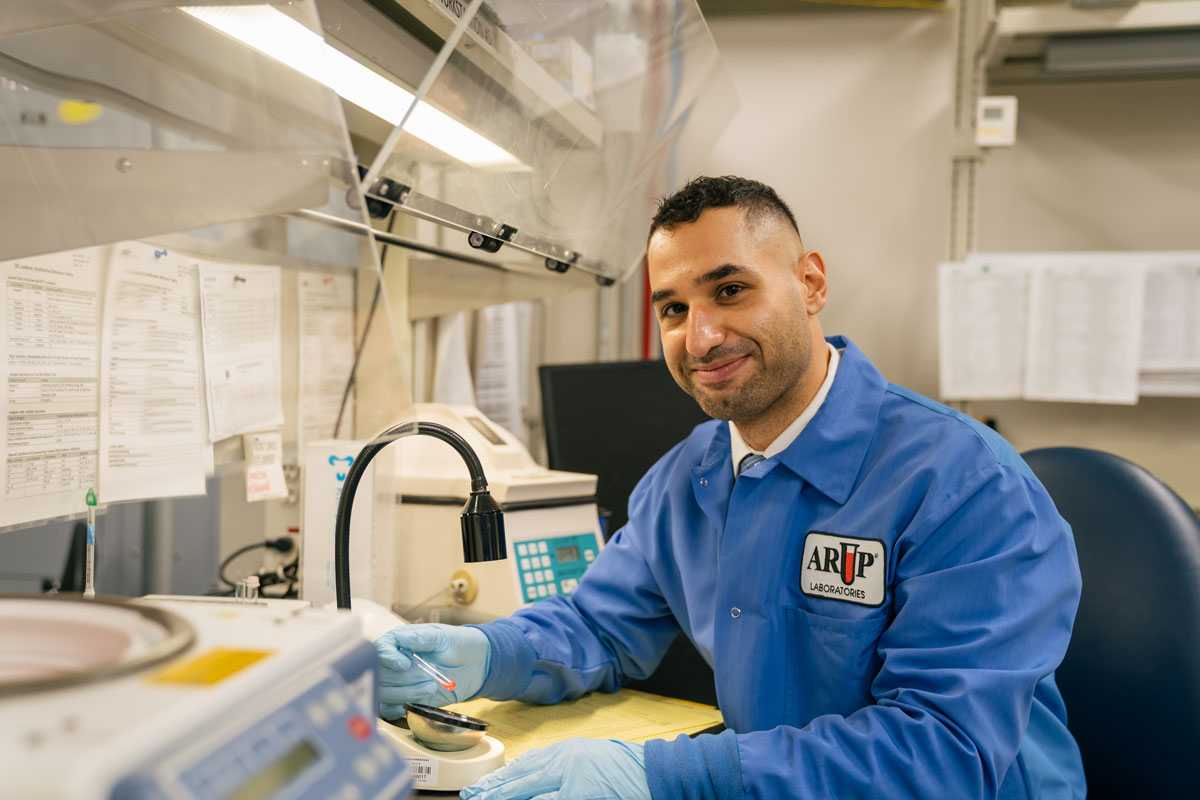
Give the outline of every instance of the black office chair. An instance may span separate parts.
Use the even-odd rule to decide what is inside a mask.
[[[1083,593],[1070,645],[1056,678],[1067,705],[1068,723],[1081,749],[1090,798],[1200,798],[1200,519],[1177,494],[1147,471],[1115,455],[1087,449],[1058,447],[1030,451],[1022,454],[1074,531],[1083,581]]]

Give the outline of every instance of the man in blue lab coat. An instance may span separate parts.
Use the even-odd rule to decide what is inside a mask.
[[[650,230],[648,272],[666,361],[678,384],[718,421],[704,423],[651,468],[629,499],[629,523],[613,537],[571,595],[542,600],[506,619],[476,627],[414,626],[380,638],[382,714],[397,717],[404,701],[444,704],[474,696],[551,703],[595,690],[611,691],[651,673],[680,628],[712,665],[726,732],[645,743],[575,739],[527,754],[462,791],[462,797],[488,800],[531,798],[1063,798],[1084,796],[1082,765],[1053,675],[1066,650],[1081,588],[1072,535],[1038,481],[1007,442],[972,419],[888,382],[846,337],[824,338],[819,320],[828,289],[822,257],[804,249],[792,214],[772,189],[752,180],[700,177],[663,202]],[[459,681],[455,693],[440,689],[396,648],[397,642],[420,651]]]

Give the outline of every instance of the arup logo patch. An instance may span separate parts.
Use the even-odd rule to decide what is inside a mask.
[[[807,596],[838,600],[873,607],[880,606],[884,601],[886,562],[884,545],[881,540],[810,531],[805,539],[800,580],[802,592]]]

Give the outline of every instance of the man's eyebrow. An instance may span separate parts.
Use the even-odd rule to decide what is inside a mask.
[[[652,293],[651,298],[651,303],[656,304],[661,300],[671,297],[675,294],[674,290],[657,290]]]
[[[695,279],[694,284],[699,286],[720,281],[729,276],[746,272],[745,268],[734,264],[725,264],[711,270]],[[674,290],[666,289],[653,292],[651,296],[651,303],[655,304],[674,295]]]
[[[719,281],[731,275],[738,274],[747,271],[743,267],[732,264],[724,264],[706,273],[695,280],[695,285],[698,286]]]

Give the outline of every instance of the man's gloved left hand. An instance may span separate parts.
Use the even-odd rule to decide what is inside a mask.
[[[560,800],[651,800],[644,764],[643,744],[622,741],[576,738],[559,742],[547,747],[528,752],[462,790],[459,796],[465,800]]]

